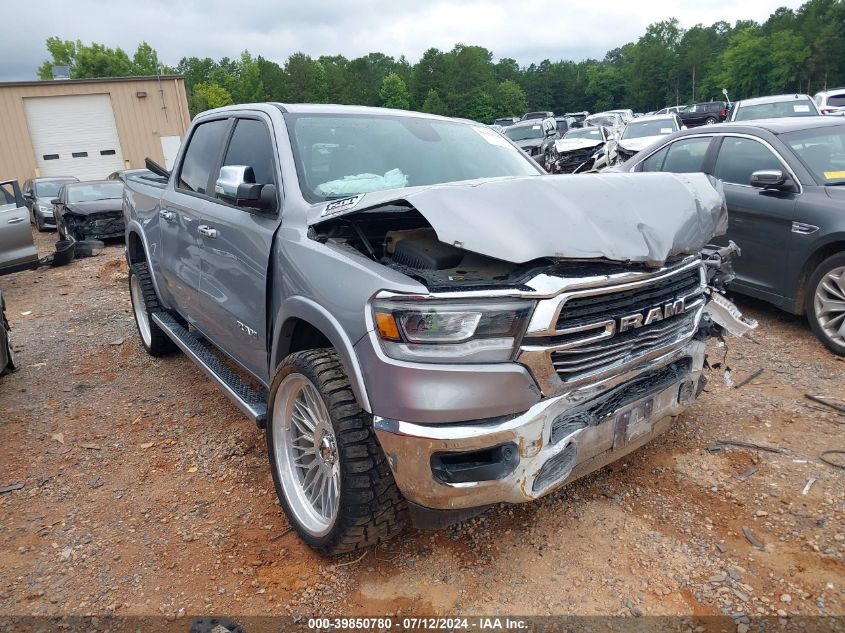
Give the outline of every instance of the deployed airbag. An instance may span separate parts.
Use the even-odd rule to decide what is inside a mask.
[[[413,206],[431,224],[440,241],[467,250],[514,263],[522,263],[544,257],[581,259],[600,258],[617,261],[641,262],[660,267],[669,257],[698,253],[714,236],[724,234],[727,228],[727,210],[721,183],[704,174],[637,173],[604,173],[560,176],[535,176],[482,180],[368,194],[351,202],[348,209],[332,213],[331,217],[361,212],[380,206],[404,201]],[[326,219],[319,209],[313,223]]]

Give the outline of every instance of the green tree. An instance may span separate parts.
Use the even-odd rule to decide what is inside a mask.
[[[291,55],[288,59],[285,66],[286,84],[285,99],[292,103],[322,103],[326,101],[328,92],[325,70],[321,63],[300,52]]]
[[[142,42],[137,48],[133,56],[133,60],[134,72],[139,75],[157,75],[160,71],[160,66],[157,52],[146,42]]]
[[[422,104],[421,109],[423,112],[440,115],[448,115],[448,108],[444,101],[441,98],[436,90],[432,87],[428,92]]]
[[[511,80],[504,80],[497,86],[496,97],[496,117],[515,116],[520,116],[528,111],[528,105],[525,93],[517,83]]]
[[[408,109],[410,106],[410,96],[405,83],[397,73],[390,73],[383,81],[379,93],[383,107],[401,109]]]
[[[469,95],[465,111],[463,116],[475,121],[487,124],[491,124],[494,120],[496,116],[496,104],[492,95],[479,88]]]
[[[194,86],[192,96],[193,102],[191,108],[192,112],[199,112],[210,109],[233,104],[232,96],[226,89],[219,85],[214,83],[200,83]]]

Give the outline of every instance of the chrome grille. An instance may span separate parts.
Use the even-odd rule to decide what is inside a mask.
[[[580,325],[600,319],[612,319],[656,305],[668,303],[675,299],[693,294],[701,285],[701,268],[697,266],[688,269],[649,285],[633,289],[613,292],[612,289],[604,294],[577,296],[568,299],[562,306],[557,321],[558,330]]]
[[[632,276],[607,287],[578,289],[560,296],[556,307],[549,317],[548,330],[535,329],[535,334],[524,339],[520,360],[531,368],[545,394],[551,394],[570,384],[633,362],[649,355],[658,355],[687,342],[695,333],[705,299],[704,294],[705,286],[703,265],[696,261],[651,277]]]
[[[671,344],[677,340],[692,334],[695,323],[695,312],[676,317],[638,329],[626,332],[593,344],[552,352],[551,357],[556,372],[563,381],[570,380],[586,372],[605,368],[635,358],[648,352]]]

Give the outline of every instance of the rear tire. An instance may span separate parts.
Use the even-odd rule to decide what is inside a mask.
[[[718,121],[716,118],[711,116],[706,119],[705,118],[704,125],[712,125],[717,123]]]
[[[265,429],[270,465],[276,492],[290,524],[305,543],[323,555],[337,555],[377,544],[398,535],[408,523],[407,506],[395,483],[386,458],[376,438],[371,415],[362,410],[357,402],[337,353],[329,348],[292,353],[278,369],[271,388],[270,415]]]
[[[155,357],[165,356],[174,352],[178,349],[174,342],[154,323],[151,317],[152,313],[164,310],[157,297],[147,263],[143,262],[130,265],[129,279],[130,295],[136,324],[142,344],[147,353]]]
[[[839,253],[823,261],[812,274],[808,282],[805,303],[805,312],[812,330],[823,344],[836,355],[845,356],[845,253]]]

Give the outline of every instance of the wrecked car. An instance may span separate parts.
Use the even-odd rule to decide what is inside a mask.
[[[120,237],[124,234],[124,221],[122,203],[124,182],[112,180],[67,183],[60,189],[58,197],[51,201],[54,206],[54,214],[59,235],[62,240],[73,239],[79,241]]]
[[[665,114],[640,117],[628,123],[617,142],[616,147],[618,160],[623,162],[632,157],[641,150],[651,145],[662,137],[686,128],[676,114]]]
[[[581,173],[606,167],[614,161],[616,156],[616,144],[609,129],[602,126],[588,126],[581,128],[571,129],[563,137],[554,142],[550,173]]]
[[[558,139],[557,123],[554,118],[546,118],[541,120],[531,119],[516,123],[502,130],[501,133],[529,156],[549,170],[551,166],[555,139]]]
[[[720,183],[700,174],[551,176],[494,130],[471,122],[373,107],[268,104],[224,107],[196,116],[171,173],[148,160],[167,185],[135,178],[126,182],[126,249],[132,305],[142,346],[154,357],[182,349],[249,418],[265,430],[271,473],[281,505],[299,538],[324,555],[376,544],[399,533],[409,521],[420,527],[439,527],[471,516],[494,504],[532,501],[640,447],[665,429],[702,392],[706,338],[748,325],[710,280],[727,267],[716,252],[703,259],[701,249],[728,224]],[[328,147],[329,160],[312,160]]]

